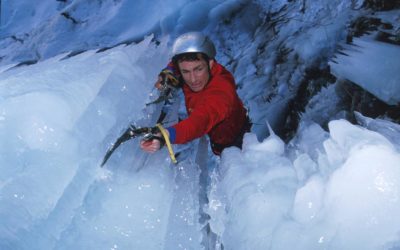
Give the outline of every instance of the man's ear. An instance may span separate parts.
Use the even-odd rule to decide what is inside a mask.
[[[209,67],[211,70],[213,66],[215,62],[215,60],[214,59],[210,59],[209,62]]]

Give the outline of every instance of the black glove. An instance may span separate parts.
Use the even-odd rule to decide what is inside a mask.
[[[172,71],[168,69],[165,69],[161,71],[159,75],[162,79],[161,83],[165,88],[165,85],[168,85],[176,88],[179,87],[180,83],[180,82],[176,76],[174,75]]]

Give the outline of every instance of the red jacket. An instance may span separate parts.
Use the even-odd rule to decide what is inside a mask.
[[[185,104],[189,117],[171,127],[175,129],[175,134],[171,136],[172,143],[182,144],[202,136],[208,134],[212,143],[227,145],[233,143],[240,134],[246,121],[246,111],[236,92],[234,79],[231,73],[221,65],[215,62],[211,70],[211,77],[209,82],[204,89],[198,92],[194,92],[184,83],[183,90],[185,98]]]

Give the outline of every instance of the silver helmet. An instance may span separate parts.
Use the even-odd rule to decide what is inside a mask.
[[[183,53],[198,52],[206,54],[208,58],[213,59],[216,54],[216,50],[214,45],[212,41],[206,36],[200,32],[190,32],[183,34],[176,39],[173,45],[172,52],[174,57],[175,56]]]

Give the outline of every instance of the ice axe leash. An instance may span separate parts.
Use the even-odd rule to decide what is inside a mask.
[[[177,161],[175,157],[169,137],[168,133],[164,127],[159,123],[155,126],[158,128],[162,135],[168,150],[171,160],[174,164],[177,164]]]

